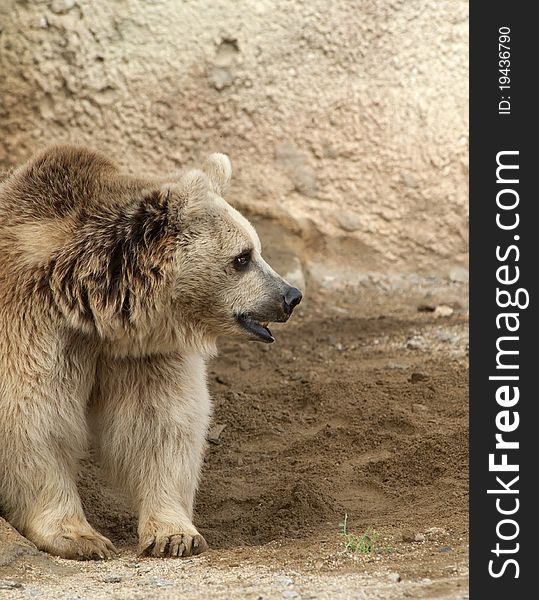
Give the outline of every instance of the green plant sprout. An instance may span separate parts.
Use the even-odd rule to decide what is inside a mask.
[[[381,536],[371,527],[368,527],[362,535],[355,534],[348,532],[347,525],[348,516],[346,512],[343,522],[339,524],[341,528],[340,534],[344,541],[345,551],[349,550],[354,553],[367,554],[365,555],[371,554],[379,550],[376,545]],[[385,548],[382,550],[390,550],[390,548]]]

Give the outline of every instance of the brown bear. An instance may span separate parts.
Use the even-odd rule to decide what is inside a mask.
[[[217,336],[230,335],[270,342],[274,341],[267,322],[285,322],[301,299],[301,292],[284,281],[262,258],[260,242],[252,225],[223,199],[231,177],[230,160],[223,154],[211,154],[201,170],[192,170],[159,179],[128,176],[101,153],[70,146],[53,146],[10,173],[0,175],[0,504],[9,521],[41,549],[62,557],[80,559],[111,557],[115,551],[111,542],[90,526],[84,514],[77,488],[78,464],[92,440],[104,472],[129,496],[138,515],[139,552],[156,556],[188,556],[202,552],[208,545],[192,523],[193,505],[211,407],[206,381],[206,361],[216,353]]]

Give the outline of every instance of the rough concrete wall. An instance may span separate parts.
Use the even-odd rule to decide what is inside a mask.
[[[142,168],[155,173],[190,163],[213,149],[230,153],[236,171],[231,202],[301,235],[294,240],[308,266],[332,259],[363,273],[382,272],[446,275],[452,266],[467,262],[467,0],[151,0],[0,0],[0,167],[15,165],[50,142],[65,141],[86,143],[105,150],[130,169]]]

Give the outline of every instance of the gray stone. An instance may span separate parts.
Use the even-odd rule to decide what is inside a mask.
[[[438,340],[445,343],[450,342],[454,342],[458,341],[458,337],[451,333],[450,332],[440,331],[441,332],[436,332],[434,333],[434,337]]]
[[[390,573],[388,576],[389,581],[393,583],[399,583],[401,580],[401,575],[395,572],[394,573]]]
[[[149,583],[150,586],[155,587],[161,588],[164,587],[170,587],[174,586],[174,582],[173,581],[164,579],[159,577],[154,577]]]
[[[103,583],[120,583],[123,579],[123,577],[118,575],[107,575],[102,578]]]
[[[414,336],[407,341],[406,346],[408,349],[417,350],[421,350],[425,348],[425,341],[422,337],[418,336]]]
[[[439,527],[432,527],[428,529],[424,532],[429,536],[446,536],[448,535],[448,531],[446,529]]]
[[[351,211],[344,210],[339,212],[336,217],[338,223],[341,229],[348,232],[353,232],[358,230],[361,228],[362,222],[361,218],[358,214]]]
[[[226,425],[222,424],[214,424],[209,430],[207,436],[208,441],[212,443],[217,444],[219,441],[220,436],[224,429],[225,429]]]
[[[409,367],[405,364],[391,361],[386,364],[387,369],[396,370],[405,370]]]
[[[18,582],[5,580],[0,580],[0,590],[5,589],[3,590],[12,589],[17,589],[24,588],[22,584]]]

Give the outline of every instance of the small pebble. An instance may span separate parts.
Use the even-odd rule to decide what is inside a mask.
[[[209,430],[207,436],[208,441],[215,444],[219,443],[219,438],[226,426],[227,425],[221,424],[214,424]]]
[[[434,337],[442,342],[446,343],[451,342],[458,342],[458,337],[448,332],[440,331],[442,332],[436,332],[434,336]]]
[[[0,581],[0,589],[19,589],[24,587],[21,583],[13,581],[1,580]]]
[[[448,535],[448,531],[443,528],[439,527],[431,527],[424,532],[429,536],[444,535]]]
[[[429,379],[429,375],[423,372],[416,372],[412,373],[409,380],[411,383],[415,383],[423,381],[427,381]]]
[[[402,363],[394,362],[388,362],[386,366],[387,366],[388,369],[402,370],[406,370],[407,369],[407,365]]]
[[[411,542],[415,541],[415,536],[412,532],[406,531],[402,533],[402,541],[405,542]]]
[[[426,536],[422,533],[416,533],[414,537],[414,541],[418,542],[422,542],[426,540]]]
[[[170,587],[174,585],[174,582],[169,580],[162,579],[162,578],[157,577],[148,583],[152,586],[155,587]]]
[[[419,337],[415,337],[411,338],[407,341],[406,345],[408,349],[419,350],[424,348],[425,347],[425,343],[423,339]]]
[[[454,311],[450,306],[444,305],[441,305],[437,306],[434,312],[434,316],[437,317],[448,317],[452,315]]]
[[[393,583],[397,583],[401,581],[401,577],[400,574],[396,573],[390,573],[388,576],[389,581]]]
[[[293,590],[287,590],[282,593],[283,598],[297,598],[299,597],[299,593]]]
[[[102,581],[105,583],[118,583],[122,581],[124,579],[120,576],[116,575],[109,575],[104,577],[103,576]]]
[[[418,312],[434,312],[436,307],[434,305],[426,304],[419,304],[417,308]]]
[[[439,552],[445,553],[453,551],[452,550],[452,548],[448,546],[444,546],[444,547],[439,548]]]

